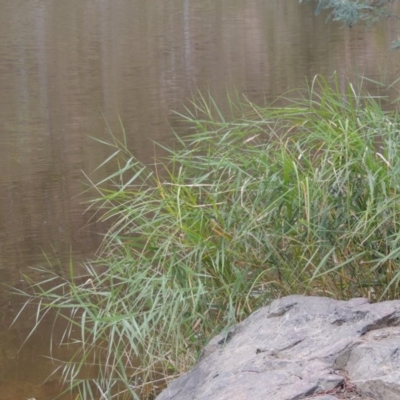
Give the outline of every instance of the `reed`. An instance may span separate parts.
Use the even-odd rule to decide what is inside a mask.
[[[345,299],[363,295],[374,301],[399,297],[400,217],[400,133],[397,113],[383,111],[384,98],[369,95],[349,83],[345,93],[339,90],[337,79],[332,84],[318,76],[304,92],[297,92],[285,106],[260,107],[248,102],[231,105],[242,112],[239,117],[226,119],[211,98],[199,96],[182,116],[194,129],[194,133],[177,139],[174,148],[162,147],[167,154],[150,166],[143,165],[130,154],[124,137],[104,144],[112,148],[112,155],[99,167],[116,166],[114,173],[94,186],[100,195],[91,206],[99,210],[99,218],[110,223],[99,260],[85,264],[88,278],[84,283],[75,283],[73,266],[65,279],[53,273],[43,282],[31,282],[28,302],[36,304],[36,324],[40,323],[42,315],[52,309],[69,322],[63,340],[78,349],[70,360],[63,361],[59,368],[66,383],[78,393],[78,399],[150,398],[164,385],[193,365],[203,346],[211,336],[245,317],[274,298],[296,293]]]

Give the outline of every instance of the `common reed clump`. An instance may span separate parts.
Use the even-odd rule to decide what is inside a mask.
[[[383,111],[379,99],[362,93],[349,83],[346,94],[317,76],[306,94],[282,107],[261,107],[248,103],[242,106],[244,111],[239,118],[225,120],[211,99],[199,97],[184,117],[195,129],[195,133],[178,139],[174,148],[164,148],[169,154],[150,166],[142,165],[130,153],[124,139],[107,144],[115,150],[101,167],[111,163],[118,166],[116,172],[95,186],[101,196],[92,205],[100,210],[101,219],[110,221],[111,227],[105,236],[102,254],[98,262],[85,265],[89,279],[78,285],[71,276],[63,280],[54,275],[45,282],[32,284],[31,300],[37,300],[37,324],[42,314],[51,308],[70,322],[63,341],[73,341],[78,351],[60,367],[65,381],[77,390],[81,399],[110,399],[118,393],[120,398],[149,398],[167,381],[193,365],[203,345],[212,335],[244,317],[273,298],[298,293],[347,299],[356,296],[365,296],[375,300],[397,298],[399,294],[400,264],[400,133],[397,113]],[[89,364],[93,377],[82,372]]]

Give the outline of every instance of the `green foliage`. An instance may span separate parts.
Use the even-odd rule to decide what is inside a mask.
[[[349,83],[346,93],[342,93],[336,80],[330,85],[319,76],[312,83],[307,93],[301,93],[285,107],[259,107],[253,104],[231,103],[235,113],[241,112],[240,118],[226,119],[218,109],[212,99],[199,96],[183,118],[195,128],[195,134],[177,139],[176,148],[163,148],[169,155],[149,167],[138,162],[128,150],[125,139],[108,143],[112,154],[101,167],[113,163],[116,172],[95,186],[101,197],[91,205],[98,208],[100,218],[112,224],[105,237],[101,259],[85,265],[87,276],[84,281],[76,280],[73,265],[67,278],[51,272],[45,282],[33,283],[29,293],[21,293],[36,305],[37,325],[46,312],[54,310],[69,323],[62,340],[77,349],[75,355],[60,366],[64,380],[79,393],[80,399],[109,399],[119,393],[119,398],[148,398],[170,379],[185,371],[193,364],[205,342],[217,332],[239,320],[274,298],[295,293],[329,296],[342,299],[365,295],[373,300],[398,298],[400,274],[400,134],[398,114],[383,112],[379,99],[364,94]]]
[[[315,13],[318,16],[322,11],[326,10],[330,11],[328,15],[327,20],[337,21],[341,22],[350,27],[361,21],[371,24],[380,20],[392,18],[399,19],[398,15],[392,12],[391,8],[395,0],[313,0],[317,2]],[[396,49],[400,47],[400,41],[397,40],[392,43],[392,48]],[[303,3],[304,0],[299,0],[299,3]],[[304,2],[308,2],[312,0],[305,0]]]

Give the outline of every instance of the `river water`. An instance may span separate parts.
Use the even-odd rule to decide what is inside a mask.
[[[389,51],[390,42],[397,37],[397,25],[381,24],[371,29],[361,27],[345,28],[336,23],[326,24],[324,17],[313,17],[313,4],[299,5],[296,0],[28,0],[0,0],[0,279],[3,284],[15,287],[23,285],[22,275],[27,274],[34,279],[40,279],[40,274],[31,268],[48,264],[63,269],[71,261],[84,260],[94,256],[106,227],[95,222],[91,213],[85,211],[93,193],[86,191],[89,179],[101,179],[101,173],[90,174],[107,156],[107,148],[91,138],[107,139],[107,126],[116,133],[121,132],[119,118],[123,122],[131,151],[142,161],[150,161],[154,152],[153,140],[166,143],[171,137],[171,127],[184,134],[183,127],[174,111],[183,111],[195,91],[210,92],[223,110],[226,104],[226,93],[234,90],[259,104],[303,84],[317,73],[328,76],[337,71],[343,85],[346,77],[357,74],[385,82],[394,82],[400,71],[400,52]],[[28,314],[10,329],[10,324],[18,311],[21,300],[10,295],[7,286],[1,286],[0,294],[0,400],[52,400],[58,392],[57,376],[43,383],[55,366],[47,357],[52,323],[51,318],[19,349],[32,326],[33,317]],[[52,356],[66,357],[59,348]]]

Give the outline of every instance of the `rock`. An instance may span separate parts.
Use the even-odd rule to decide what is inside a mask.
[[[328,400],[343,399],[366,400],[400,400],[400,300],[369,304],[368,300],[359,298],[348,301],[340,301],[327,298],[294,295],[277,300],[255,312],[248,318],[228,331],[213,338],[205,348],[199,361],[192,370],[174,381],[158,396],[156,400],[286,400],[309,399]]]

